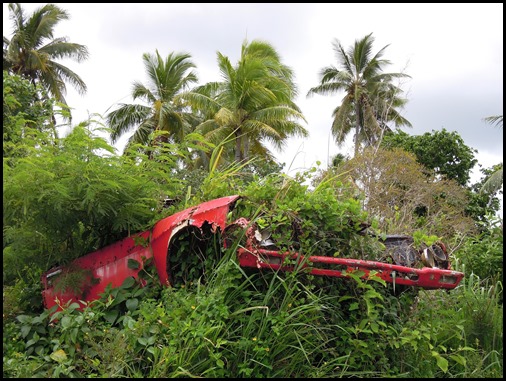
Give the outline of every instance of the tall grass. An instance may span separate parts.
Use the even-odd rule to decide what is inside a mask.
[[[425,377],[449,376],[463,378],[479,378],[502,377],[503,371],[503,310],[502,297],[503,287],[500,281],[491,282],[487,279],[483,280],[472,272],[466,276],[458,287],[450,292],[441,290],[421,291],[416,305],[407,325],[419,329],[425,326],[427,342],[431,345],[426,349],[431,352],[428,356],[434,351],[449,363],[445,372],[441,367],[432,374],[419,375]],[[457,261],[455,265],[456,270],[465,272],[465,268]]]
[[[133,323],[133,328],[146,345],[145,359],[138,363],[138,370],[146,372],[149,377],[325,377],[345,374],[347,356],[327,351],[328,343],[332,341],[334,329],[340,329],[325,324],[324,309],[328,308],[323,297],[318,296],[299,281],[296,273],[282,274],[275,272],[245,272],[236,261],[235,246],[227,251],[205,283],[198,281],[191,285],[163,290],[161,301],[144,302],[140,311],[144,318]],[[138,346],[138,340],[132,344]]]

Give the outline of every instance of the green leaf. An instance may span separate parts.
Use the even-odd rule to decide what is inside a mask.
[[[437,352],[433,351],[432,352],[432,356],[436,357],[437,364],[440,369],[445,373],[448,371],[448,361]]]
[[[71,332],[71,342],[74,344],[78,343],[77,342],[77,336],[79,331],[78,328],[73,328]]]
[[[379,293],[374,290],[368,290],[364,295],[364,297],[372,299],[375,298],[379,298],[381,300],[383,299],[381,295]]]
[[[35,344],[36,342],[37,344],[37,340],[36,340],[31,339],[27,341],[25,345],[25,348],[27,348]]]
[[[22,337],[25,338],[26,338],[29,333],[30,333],[31,327],[31,326],[26,325],[22,325],[20,330],[21,332]]]
[[[64,350],[60,349],[56,351],[52,353],[51,352],[50,358],[55,361],[59,363],[61,363],[67,360],[67,356]]]
[[[139,302],[140,301],[136,298],[133,298],[126,300],[126,306],[128,310],[132,312],[136,310],[138,306]]]
[[[64,316],[61,321],[61,324],[63,328],[69,328],[71,324],[71,318],[68,316]]]
[[[139,345],[140,343],[142,346],[146,346],[148,343],[147,339],[142,337],[138,338]]]
[[[68,310],[72,311],[80,308],[80,305],[78,303],[74,302],[73,303],[72,302],[68,308]]]
[[[135,283],[135,279],[132,277],[127,277],[123,282],[121,286],[122,289],[127,289],[133,287]]]
[[[107,311],[104,315],[105,320],[109,323],[112,324],[115,322],[119,314],[119,311]]]
[[[127,267],[132,270],[136,270],[140,268],[140,262],[136,260],[129,258],[128,260]]]
[[[31,320],[29,316],[25,315],[20,315],[15,318],[21,323],[27,323],[31,322]]]
[[[118,295],[116,296],[111,304],[111,306],[115,306],[119,305],[124,301],[126,300],[124,293],[118,293]]]
[[[457,354],[453,355],[450,355],[450,358],[454,359],[453,360],[461,365],[466,366],[466,359],[464,357]]]
[[[132,329],[131,330],[135,328],[135,325],[136,321],[132,318],[128,316],[125,318],[129,319],[126,321],[126,327],[127,325],[128,329]]]

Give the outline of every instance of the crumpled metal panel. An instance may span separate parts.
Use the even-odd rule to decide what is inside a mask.
[[[211,223],[214,232],[217,228],[225,229],[227,215],[240,196],[235,195],[208,201],[165,218],[157,222],[152,230],[139,233],[77,259],[68,266],[62,266],[51,269],[42,275],[43,290],[42,294],[45,307],[50,308],[57,304],[56,299],[63,305],[70,301],[77,302],[81,300],[87,302],[98,299],[109,283],[114,287],[118,287],[130,276],[137,277],[138,273],[142,268],[143,259],[148,259],[153,257],[161,284],[168,285],[167,262],[170,241],[176,232],[191,225],[200,228],[206,222]],[[56,287],[58,277],[77,270],[85,273],[83,286],[78,290],[67,290],[63,292]],[[141,264],[140,268],[133,270],[128,267],[128,260],[135,260]],[[135,239],[142,238],[145,243],[136,244]]]
[[[151,245],[154,255],[154,259],[160,281],[163,285],[169,285],[167,270],[167,258],[169,254],[169,245],[172,237],[182,228],[191,225],[201,228],[206,222],[211,224],[214,233],[218,227],[223,231],[226,225],[227,214],[233,207],[235,202],[241,197],[237,195],[225,197],[202,203],[194,207],[168,217],[156,223],[152,231]]]
[[[65,305],[68,301],[89,301],[98,299],[109,283],[114,287],[120,286],[125,279],[131,276],[136,277],[142,266],[142,256],[148,258],[152,256],[149,247],[145,247],[135,242],[136,239],[141,238],[146,242],[149,238],[150,231],[147,231],[127,238],[77,259],[67,266],[59,266],[48,271],[42,275],[43,290],[42,292],[44,304],[47,309],[57,304],[56,299],[57,297],[61,305]],[[83,281],[82,287],[78,290],[67,289],[64,293],[56,287],[59,281],[58,276],[65,276],[67,272],[71,276],[75,276],[78,271],[87,275]],[[128,268],[128,262],[129,258],[138,261],[141,265],[140,269],[135,270]]]

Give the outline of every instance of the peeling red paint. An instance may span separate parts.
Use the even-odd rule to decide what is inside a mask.
[[[50,275],[67,270],[65,266],[56,267],[43,274],[42,279],[43,289],[42,294],[45,307],[50,308],[57,304],[55,298],[59,300],[62,305],[69,301],[90,301],[98,299],[109,283],[114,287],[119,287],[125,279],[131,276],[136,277],[141,268],[134,270],[129,269],[127,264],[129,259],[135,260],[142,264],[144,259],[153,258],[161,284],[169,285],[167,270],[167,259],[170,240],[178,227],[193,226],[200,228],[207,220],[213,223],[213,229],[225,228],[227,214],[239,197],[235,195],[208,201],[165,218],[157,222],[152,230],[139,233],[77,259],[72,263],[74,268],[78,268],[90,271],[97,283],[93,285],[87,285],[77,292],[67,291],[63,293],[54,288],[57,275]],[[135,239],[141,237],[147,241],[147,246],[133,243]]]

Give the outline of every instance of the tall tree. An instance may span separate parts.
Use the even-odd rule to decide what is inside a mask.
[[[191,54],[171,52],[164,60],[157,50],[155,54],[146,53],[142,56],[149,82],[145,85],[136,80],[133,84],[132,91],[133,100],[141,99],[145,104],[120,104],[120,107],[106,115],[106,120],[112,131],[111,136],[113,144],[122,135],[135,128],[135,133],[129,138],[129,143],[153,144],[151,133],[158,131],[164,131],[168,133],[165,137],[165,141],[176,142],[181,142],[193,123],[192,118],[195,118],[184,105],[181,98],[175,97],[180,93],[188,89],[191,84],[196,83],[198,79],[195,71],[196,65],[191,61]]]
[[[368,147],[354,157],[331,169],[327,175],[326,179],[338,179],[339,192],[349,188],[362,191],[364,195],[362,201],[364,209],[372,216],[376,217],[381,230],[391,234],[411,234],[420,229],[441,236],[452,236],[457,232],[466,234],[475,231],[475,225],[471,218],[467,216],[466,211],[469,201],[466,190],[453,179],[440,178],[420,164],[414,154],[401,148],[384,149],[381,147],[377,150]]]
[[[19,3],[10,3],[8,7],[13,24],[13,33],[11,39],[4,37],[3,67],[11,73],[18,74],[29,79],[33,84],[40,83],[47,93],[63,104],[67,104],[65,99],[66,91],[66,83],[70,83],[80,94],[85,94],[87,87],[83,80],[74,72],[55,60],[67,58],[80,62],[88,58],[88,51],[86,46],[71,42],[65,37],[54,37],[54,29],[60,21],[70,19],[66,11],[54,4],[48,4],[36,9],[31,15],[27,16]]]
[[[344,90],[345,95],[341,103],[333,112],[333,122],[331,131],[338,145],[342,145],[351,131],[355,130],[354,142],[355,146],[355,156],[359,151],[361,145],[367,146],[375,144],[380,141],[385,130],[389,130],[387,123],[392,122],[397,126],[406,126],[411,127],[411,123],[401,116],[398,111],[407,101],[402,95],[402,90],[393,83],[393,79],[402,79],[410,76],[402,73],[383,73],[384,66],[389,65],[390,61],[382,58],[387,45],[374,55],[372,52],[374,40],[372,33],[357,41],[346,51],[337,39],[332,42],[336,55],[338,66],[333,65],[322,68],[319,74],[320,84],[310,89],[307,95],[309,97],[315,94],[326,95],[332,95]]]
[[[467,146],[461,136],[456,131],[450,132],[443,128],[441,131],[437,131],[427,132],[421,135],[413,136],[399,130],[387,134],[383,140],[381,146],[386,149],[401,148],[415,155],[419,163],[439,176],[443,176],[454,180],[464,187],[467,184],[471,176],[471,171],[478,161],[474,155],[477,151]]]
[[[282,63],[278,53],[268,42],[256,40],[249,43],[245,40],[242,45],[240,59],[234,67],[228,57],[218,52],[218,65],[223,81],[208,83],[185,96],[196,109],[205,110],[206,120],[197,127],[210,141],[217,143],[230,138],[234,143],[234,161],[239,162],[249,159],[253,155],[268,158],[273,158],[264,142],[269,141],[278,149],[282,149],[290,136],[307,137],[309,132],[298,122],[305,120],[299,108],[293,101],[297,94],[293,71]]]

